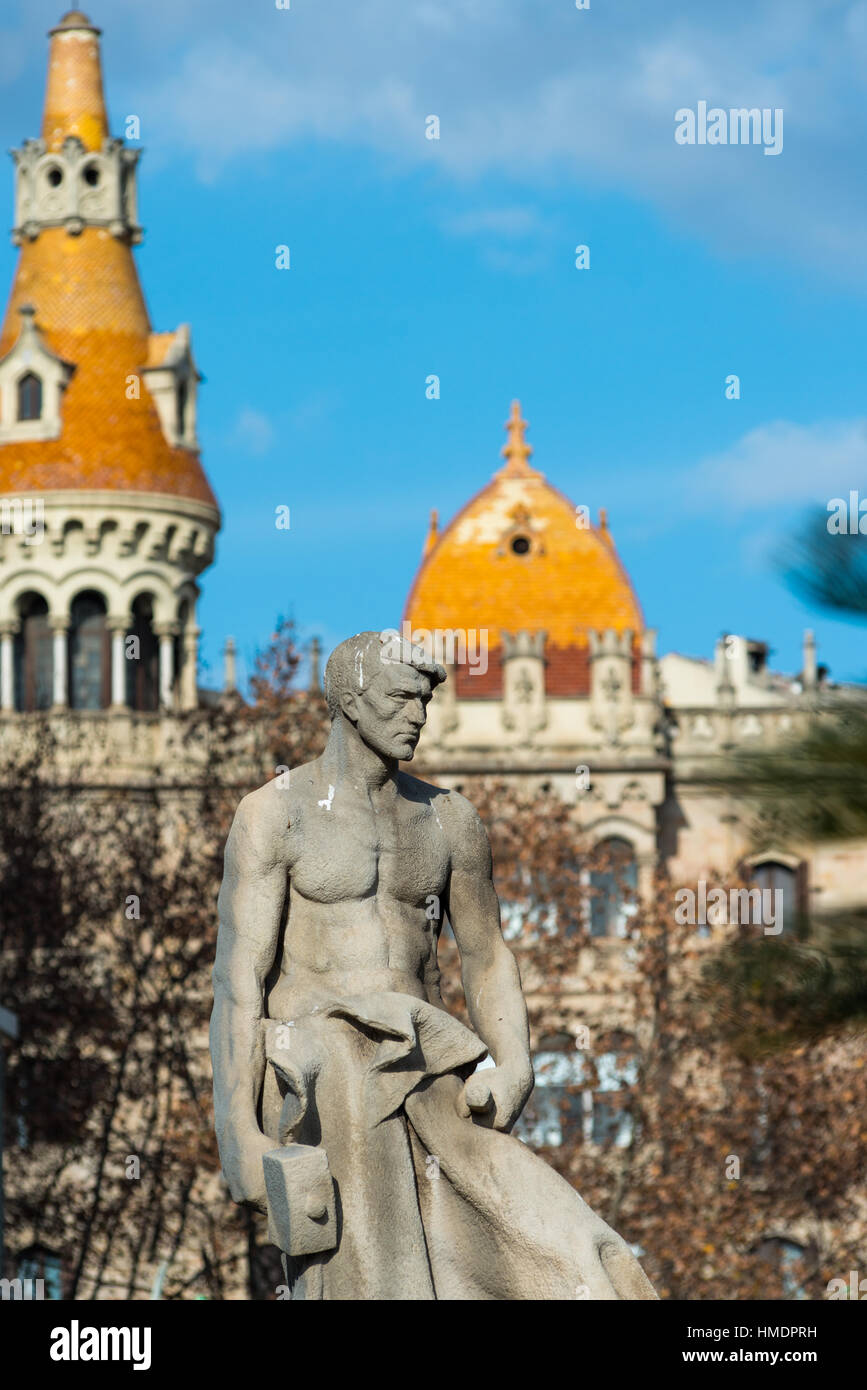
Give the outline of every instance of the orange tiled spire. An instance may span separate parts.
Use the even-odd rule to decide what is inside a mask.
[[[103,89],[99,42],[100,32],[82,11],[72,10],[64,15],[57,26],[50,31],[51,40],[47,87],[41,134],[48,150],[57,150],[68,135],[77,136],[88,151],[99,151],[109,132]]]
[[[22,327],[21,306],[33,305],[36,326],[46,347],[74,369],[62,400],[60,438],[0,443],[0,494],[75,489],[183,496],[215,509],[217,504],[195,449],[169,443],[143,373],[165,357],[168,335],[153,335],[132,249],[138,230],[129,209],[104,217],[89,213],[85,202],[75,217],[56,216],[50,207],[41,214],[26,212],[17,238],[22,248],[0,333],[0,361],[13,349]],[[112,156],[127,162],[126,187],[133,188],[137,151],[103,142],[108,133],[97,30],[83,13],[71,10],[52,31],[42,139],[55,151],[64,186],[80,177],[77,150],[66,157],[61,147],[70,135],[105,162]],[[40,154],[33,141],[15,153],[20,170]]]

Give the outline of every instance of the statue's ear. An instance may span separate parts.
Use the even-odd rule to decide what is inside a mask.
[[[349,721],[355,724],[358,718],[358,697],[356,692],[351,690],[343,693],[340,699],[340,707],[343,714]]]

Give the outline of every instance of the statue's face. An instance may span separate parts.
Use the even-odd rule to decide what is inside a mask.
[[[356,726],[365,743],[382,757],[398,760],[408,760],[412,758],[426,719],[426,708],[432,696],[431,682],[427,676],[408,665],[389,662],[382,664],[363,691],[350,693],[344,699],[344,711]]]

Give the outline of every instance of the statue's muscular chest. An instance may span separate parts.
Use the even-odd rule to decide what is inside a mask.
[[[449,867],[448,844],[438,819],[428,806],[400,804],[383,811],[375,811],[369,806],[331,793],[322,800],[306,805],[290,832],[292,848],[290,873],[293,887],[306,898],[321,903],[361,900],[375,895],[422,908],[431,894],[440,896],[446,887]]]

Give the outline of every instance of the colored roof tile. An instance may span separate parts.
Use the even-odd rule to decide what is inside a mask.
[[[499,647],[501,631],[546,631],[549,649],[586,648],[588,630],[644,631],[644,622],[639,603],[605,526],[581,525],[583,518],[572,503],[531,466],[517,402],[507,425],[510,439],[503,451],[507,463],[442,532],[428,536],[427,549],[409,595],[404,616],[416,630],[487,629],[489,649]]]

